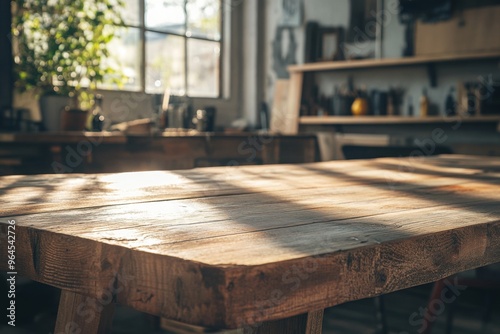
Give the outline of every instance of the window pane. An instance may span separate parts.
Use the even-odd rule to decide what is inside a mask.
[[[170,87],[171,94],[176,95],[185,95],[185,64],[184,37],[180,37],[176,36],[150,32],[146,32],[146,93],[163,93],[167,87]]]
[[[139,1],[143,1],[141,0],[124,0],[124,6],[121,8],[122,16],[126,25],[130,25],[139,26],[141,22],[140,17],[140,12]]]
[[[220,40],[221,35],[220,32],[221,21],[220,8],[220,0],[188,0],[187,6],[188,26],[187,36],[203,37],[216,40]]]
[[[193,39],[188,39],[188,96],[213,97],[219,97],[220,77],[219,73],[220,71],[220,43]]]
[[[118,71],[122,76],[114,74],[106,74],[103,83],[98,87],[109,89],[121,88],[127,90],[141,90],[141,71],[140,69],[142,56],[141,55],[140,30],[137,28],[119,28],[115,37],[108,46],[108,50],[110,55],[103,64],[103,68],[110,68]]]
[[[185,34],[185,24],[186,20],[184,6],[184,0],[145,0],[145,24],[147,28],[159,31],[169,32],[181,34]]]

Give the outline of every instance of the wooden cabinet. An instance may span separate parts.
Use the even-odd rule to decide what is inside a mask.
[[[81,133],[68,133],[64,134],[39,134],[35,135],[23,134],[0,135],[0,175],[52,173],[105,173],[139,171],[188,169],[199,167],[251,165],[287,163],[304,163],[313,162],[318,159],[316,136],[308,135],[285,136],[254,133],[231,134],[168,134],[153,137],[143,136],[128,136],[105,133],[101,134]]]

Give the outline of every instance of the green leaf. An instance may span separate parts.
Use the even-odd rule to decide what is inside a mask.
[[[95,82],[101,82],[108,73],[124,78],[119,71],[112,69],[106,69],[102,71],[101,65],[109,54],[106,46],[115,38],[115,29],[106,28],[107,23],[122,22],[121,11],[115,6],[124,6],[124,2],[120,0],[56,0],[48,2],[47,0],[11,0],[13,11],[12,23],[13,22],[12,34],[18,46],[15,56],[16,60],[14,68],[16,81],[14,86],[19,90],[31,87],[38,87],[45,91],[49,90],[56,91],[61,94],[69,94],[80,87],[79,81],[91,72],[91,87],[95,87]],[[53,79],[57,77],[61,81],[59,86],[52,86]],[[92,27],[92,31],[88,31],[85,27]],[[87,64],[83,68],[79,64]]]

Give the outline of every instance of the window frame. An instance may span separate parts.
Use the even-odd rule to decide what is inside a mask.
[[[139,25],[125,23],[116,27],[125,28],[133,28],[139,30],[140,42],[140,80],[139,89],[136,90],[126,89],[101,88],[98,90],[116,92],[128,92],[141,93],[149,95],[155,95],[158,93],[146,93],[146,36],[147,32],[180,37],[184,38],[184,77],[185,95],[181,96],[190,99],[218,100],[225,99],[229,99],[230,94],[226,94],[228,84],[225,79],[231,76],[226,76],[225,71],[230,71],[230,66],[224,66],[225,60],[225,55],[224,48],[229,47],[229,42],[227,38],[227,32],[225,28],[226,20],[225,5],[224,0],[217,0],[219,3],[219,11],[220,19],[219,23],[220,39],[218,40],[197,36],[187,36],[188,26],[187,6],[188,0],[183,0],[183,7],[186,18],[184,25],[185,33],[166,32],[146,27],[145,17],[146,11],[146,0],[135,0],[139,2]],[[189,73],[188,56],[188,44],[190,39],[213,42],[219,44],[220,53],[219,56],[219,64],[218,79],[219,83],[217,96],[210,96],[188,95],[188,77]]]

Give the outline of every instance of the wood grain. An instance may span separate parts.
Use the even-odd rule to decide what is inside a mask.
[[[213,168],[189,171],[67,176],[16,176],[0,178],[2,209],[0,224],[0,239],[6,240],[6,221],[13,217],[17,223],[16,237],[19,273],[41,282],[96,299],[111,296],[112,300],[144,312],[189,324],[214,328],[240,328],[295,316],[353,300],[369,297],[434,281],[462,271],[500,261],[500,158],[457,156],[443,156],[417,160],[389,158],[366,161],[345,161],[298,165]]]
[[[358,162],[348,161],[307,165],[284,166],[286,173],[280,166],[226,167],[203,170],[167,172],[150,172],[90,175],[52,175],[48,177],[44,175],[27,177],[19,176],[0,177],[0,184],[3,203],[0,209],[0,215],[7,216],[124,204],[166,200],[246,194],[311,188],[311,183],[316,188],[335,189],[339,191],[350,191],[355,184],[371,189],[367,183],[385,185],[397,185],[399,189],[405,188],[447,185],[466,182],[465,177],[481,180],[498,179],[493,175],[482,173],[481,166],[474,168],[450,168],[446,166],[460,166],[460,162],[449,158],[441,158],[443,166],[434,166],[434,159],[428,159],[424,165],[409,159],[398,160],[386,159]],[[421,168],[426,174],[408,173],[413,169]]]

